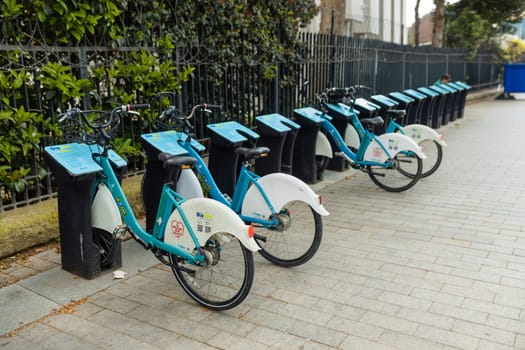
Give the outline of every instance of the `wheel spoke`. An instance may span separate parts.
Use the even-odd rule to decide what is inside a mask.
[[[322,223],[320,215],[314,211],[307,203],[300,201],[292,201],[284,206],[279,217],[280,223],[277,227],[267,228],[259,226],[254,228],[257,236],[265,237],[265,242],[261,239],[257,240],[261,248],[260,254],[269,261],[277,265],[289,267],[303,264],[312,258],[315,254],[319,247],[322,235]]]

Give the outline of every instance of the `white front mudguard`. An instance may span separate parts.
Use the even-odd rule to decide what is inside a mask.
[[[198,198],[202,198],[204,197],[201,185],[197,177],[194,172],[190,169],[183,169],[178,180],[176,188],[177,189],[177,193],[181,195],[184,199]]]
[[[297,200],[305,202],[311,206],[318,214],[325,216],[330,214],[328,212],[320,202],[320,198],[309,186],[299,179],[293,176],[283,173],[273,173],[264,176],[258,179],[258,183],[263,189],[269,201],[275,210],[278,212],[290,201]],[[273,214],[256,186],[252,185],[248,190],[242,206],[242,215],[263,219],[267,219]]]
[[[433,140],[445,148],[447,145],[443,139],[443,135],[439,134],[433,129],[425,125],[417,124],[412,124],[403,127],[405,134],[411,138],[419,144],[421,142],[427,140]]]
[[[345,131],[345,135],[344,139],[345,143],[349,148],[357,150],[360,146],[360,138],[357,132],[353,126],[353,125],[349,123]]]
[[[101,229],[112,234],[118,226],[122,225],[122,221],[118,207],[115,203],[111,193],[105,184],[101,184],[98,185],[96,194],[91,206],[91,221],[92,227]]]
[[[250,226],[244,224],[237,214],[225,205],[217,201],[207,198],[194,198],[186,201],[181,205],[182,210],[200,245],[205,246],[209,238],[213,235],[217,235],[222,244],[226,244],[228,239],[226,234],[230,234],[238,238],[241,243],[249,250],[256,251],[261,249],[253,238],[249,236]],[[194,253],[195,244],[178,211],[176,209],[169,217],[164,234],[164,242],[168,244],[176,246],[185,250],[190,254]]]
[[[392,158],[401,151],[413,151],[420,159],[426,159],[426,157],[414,140],[405,135],[397,133],[386,133],[377,137],[379,141],[386,149]],[[388,155],[378,142],[372,140],[365,151],[364,160],[368,161],[384,163],[389,159]]]
[[[332,153],[332,149],[329,141],[325,134],[319,131],[317,134],[316,145],[315,155],[324,156],[331,159],[333,157]]]

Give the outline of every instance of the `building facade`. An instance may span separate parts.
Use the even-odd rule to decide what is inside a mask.
[[[407,44],[407,32],[405,15],[406,7],[406,0],[316,0],[320,10],[317,16],[305,30],[309,32],[330,33],[341,35],[374,39],[401,44]]]

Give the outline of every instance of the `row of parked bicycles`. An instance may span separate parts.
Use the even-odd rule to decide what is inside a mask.
[[[142,183],[141,193],[146,215],[145,228],[141,224],[122,189],[118,168],[124,160],[110,148],[124,116],[140,117],[139,110],[151,107],[146,104],[124,105],[108,111],[72,109],[59,116],[59,123],[72,142],[46,147],[48,162],[62,162],[61,157],[74,149],[83,151],[75,155],[74,166],[89,167],[94,174],[90,202],[90,221],[93,242],[97,250],[101,268],[110,267],[120,239],[127,234],[153,253],[158,260],[171,268],[176,279],[187,294],[198,303],[213,310],[225,310],[235,307],[247,297],[254,279],[253,253],[257,252],[277,266],[292,267],[304,264],[314,256],[320,245],[323,232],[322,217],[329,215],[320,197],[305,182],[294,176],[280,172],[259,176],[254,171],[255,160],[268,157],[269,147],[245,144],[231,149],[241,159],[236,168],[236,182],[232,195],[225,194],[218,185],[207,164],[202,155],[205,147],[194,138],[192,119],[199,113],[209,114],[221,106],[201,104],[195,106],[185,115],[173,103],[175,94],[161,95],[169,101],[158,115],[157,122],[158,131],[142,135],[141,139],[149,157]],[[315,156],[320,168],[332,156],[343,156],[350,166],[368,174],[374,183],[385,190],[397,192],[409,189],[422,177],[431,175],[440,166],[445,141],[435,130],[423,125],[403,125],[404,110],[390,110],[385,134],[374,135],[373,126],[384,122],[381,117],[359,118],[353,107],[356,88],[330,88],[318,95],[318,104],[296,109],[294,114],[318,118],[321,126],[316,142],[321,145],[331,144],[331,152],[320,152]],[[346,118],[350,126],[342,136],[331,122],[333,112]],[[207,125],[208,128],[221,128],[221,123]],[[436,156],[426,157],[427,150]]]

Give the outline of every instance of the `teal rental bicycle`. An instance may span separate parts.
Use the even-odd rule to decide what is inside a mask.
[[[422,163],[426,156],[415,142],[405,135],[397,133],[388,133],[378,136],[370,132],[364,125],[373,126],[383,122],[382,117],[359,119],[356,112],[350,107],[341,103],[330,103],[335,98],[339,98],[339,90],[330,89],[318,95],[321,110],[311,107],[298,108],[294,110],[296,118],[306,118],[317,121],[321,129],[318,134],[316,143],[318,163],[323,163],[317,167],[325,167],[329,160],[334,154],[343,156],[353,168],[358,169],[368,174],[371,179],[378,187],[391,192],[401,192],[411,188],[419,181],[422,171]],[[345,118],[355,126],[360,139],[360,144],[355,153],[348,147],[340,133],[332,123],[330,114],[336,114]]]
[[[443,153],[443,147],[448,146],[444,140],[443,136],[428,126],[420,124],[413,124],[402,126],[399,122],[405,117],[406,111],[402,110],[388,110],[386,111],[389,122],[385,130],[386,133],[392,133],[397,132],[401,134],[406,135],[415,141],[421,148],[426,157],[423,163],[423,168],[421,178],[427,177],[435,172],[439,167],[442,161]],[[356,151],[360,145],[360,137],[353,123],[349,123],[344,136],[345,144]],[[356,100],[349,88],[342,88],[338,89],[332,89],[332,96],[336,95],[335,100],[351,107]],[[358,86],[359,89],[369,89],[366,87],[362,86]]]
[[[265,156],[269,151],[267,147],[241,147],[233,150],[243,157],[232,198],[222,192],[219,188],[200,153],[206,148],[191,138],[193,127],[188,121],[194,117],[196,112],[211,113],[212,105],[201,104],[193,107],[188,115],[184,116],[172,105],[165,109],[157,119],[171,130],[142,135],[145,140],[159,139],[165,137],[175,142],[185,150],[186,154],[196,159],[197,163],[194,169],[198,182],[191,170],[185,170],[177,181],[177,189],[182,193],[199,197],[207,195],[229,207],[245,222],[253,225],[255,230],[254,239],[262,249],[258,252],[265,258],[276,265],[287,267],[297,266],[310,260],[319,248],[322,236],[322,217],[329,214],[321,202],[321,197],[302,181],[290,175],[282,173],[273,173],[261,177],[250,171],[255,159]],[[244,136],[254,132],[235,122],[225,122],[207,126],[214,129],[242,128]],[[143,179],[143,189],[148,180],[149,174],[146,172]],[[184,130],[175,132],[174,128]]]
[[[150,250],[160,262],[170,266],[177,280],[188,295],[198,303],[213,310],[225,310],[235,307],[247,297],[253,281],[254,269],[252,252],[260,249],[253,237],[253,227],[244,224],[230,208],[214,200],[203,198],[185,199],[173,189],[175,185],[168,181],[163,184],[154,227],[151,233],[142,228],[134,214],[123,192],[110,160],[110,141],[114,136],[121,119],[126,114],[139,115],[133,109],[146,107],[146,105],[129,105],[116,108],[109,112],[73,109],[60,116],[60,122],[71,121],[83,126],[85,144],[80,146],[89,147],[88,157],[92,157],[100,169],[95,179],[91,212],[92,222],[102,256],[111,256],[112,240],[123,236],[128,233],[145,248]],[[195,159],[188,157],[173,158],[160,155],[163,166],[173,173],[179,172],[182,168],[194,166]],[[71,144],[50,147],[72,147]]]

